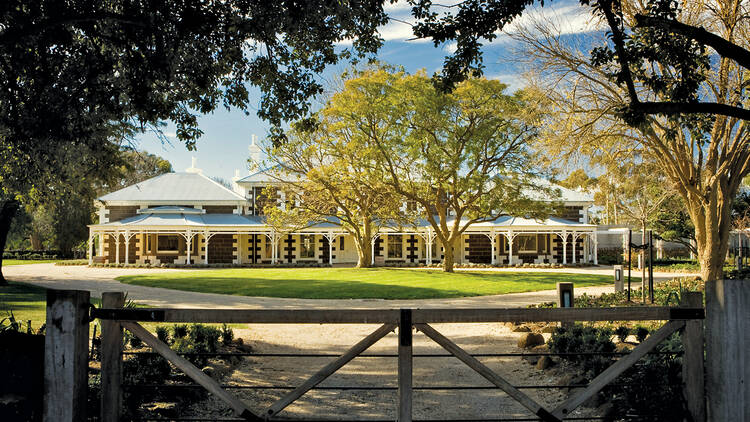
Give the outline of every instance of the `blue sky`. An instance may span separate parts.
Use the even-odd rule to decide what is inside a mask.
[[[222,109],[199,118],[200,127],[205,134],[197,141],[197,151],[189,151],[174,138],[174,127],[170,125],[163,131],[171,143],[163,143],[153,134],[143,134],[138,137],[136,147],[161,156],[170,161],[177,172],[190,167],[192,157],[197,157],[197,165],[207,176],[217,176],[230,180],[238,168],[243,176],[248,174],[247,158],[251,135],[256,134],[261,141],[267,134],[269,126],[251,111],[249,116],[238,110],[228,111]],[[447,44],[436,48],[430,40],[412,40],[411,27],[406,23],[392,21],[379,30],[386,43],[377,56],[380,61],[403,66],[409,73],[425,68],[429,74],[440,71],[445,55],[451,52],[452,44]],[[516,66],[510,53],[512,41],[502,33],[497,39],[484,45],[485,76],[508,84],[512,91],[523,87],[523,69]],[[580,6],[578,0],[547,1],[545,8],[534,8],[519,19],[523,22],[540,15],[557,20],[563,33],[570,34],[592,30],[593,20],[589,8]],[[390,16],[402,21],[412,22],[409,6],[400,2],[387,7]],[[346,68],[345,63],[327,70],[328,75],[338,73]],[[251,104],[260,102],[257,90],[252,90]],[[506,30],[513,31],[513,25]]]

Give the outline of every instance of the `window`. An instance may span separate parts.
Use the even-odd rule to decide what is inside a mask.
[[[388,235],[388,259],[398,258],[402,258],[402,235]]]
[[[178,252],[179,248],[179,239],[178,235],[159,235],[157,238],[157,246],[158,252],[167,252],[174,253]]]
[[[518,235],[516,238],[516,243],[518,252],[537,252],[537,234],[532,234],[530,235]]]
[[[300,258],[303,259],[315,258],[315,248],[314,235],[300,235]]]

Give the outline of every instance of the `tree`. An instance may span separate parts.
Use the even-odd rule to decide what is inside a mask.
[[[367,164],[377,159],[377,151],[367,147],[360,134],[350,126],[351,122],[342,116],[348,105],[343,101],[332,101],[319,112],[314,132],[298,127],[287,132],[287,141],[272,149],[269,155],[271,160],[276,163],[276,177],[285,191],[286,197],[297,196],[299,200],[290,212],[304,211],[313,219],[337,225],[354,238],[358,254],[357,267],[369,267],[371,263],[371,241],[384,225],[392,225],[402,220],[400,197],[385,185],[377,172],[373,172]]]
[[[589,177],[585,170],[581,169],[576,169],[569,174],[566,178],[558,182],[559,185],[570,189],[578,190],[589,191],[595,188],[598,183],[598,179],[596,178]]]
[[[641,125],[630,126],[623,120],[621,110],[628,102],[628,94],[605,68],[592,64],[585,47],[597,42],[584,35],[564,43],[560,41],[559,33],[550,22],[538,21],[528,26],[522,26],[515,37],[523,43],[526,56],[538,73],[530,75],[539,101],[545,101],[545,108],[550,111],[546,117],[545,146],[545,150],[560,160],[590,159],[647,156],[657,162],[659,174],[664,174],[684,203],[694,228],[702,278],[710,281],[721,277],[731,223],[731,203],[742,180],[750,169],[750,148],[746,121],[718,116],[703,130],[704,119],[698,117],[692,124],[687,117],[673,118],[647,115]],[[717,101],[743,91],[742,69],[735,69],[728,73],[720,69],[713,76],[709,75],[701,85],[707,95],[716,96]],[[681,19],[688,20],[712,15],[718,11],[701,8],[703,3],[697,2],[684,12]],[[733,23],[732,18],[713,21],[716,26],[730,32],[734,29],[721,22]],[[665,65],[664,72],[672,72]]]
[[[434,231],[444,249],[443,270],[451,272],[454,264],[454,244],[471,224],[493,220],[503,214],[540,216],[547,210],[529,194],[540,184],[534,182],[528,141],[537,134],[532,122],[525,119],[534,114],[526,110],[521,96],[511,96],[504,93],[506,86],[497,81],[474,79],[459,85],[455,91],[447,94],[436,90],[424,73],[411,75],[386,69],[364,71],[357,77],[346,82],[346,89],[331,96],[328,113],[349,131],[358,148],[375,149],[377,156],[363,162],[376,177],[404,200],[413,202]]]
[[[638,226],[641,232],[641,245],[647,245],[647,230],[651,227],[659,212],[663,211],[663,204],[675,194],[663,176],[659,178],[657,165],[651,161],[638,160],[638,161],[610,163],[607,167],[607,173],[614,176],[618,208],[627,221]],[[646,300],[647,283],[646,278],[646,249],[641,249],[639,253],[642,273],[641,283],[642,287],[642,302]]]
[[[120,147],[129,131],[159,130],[163,122],[170,119],[177,127],[177,139],[193,149],[200,132],[195,114],[211,112],[219,106],[249,109],[248,83],[262,90],[258,114],[273,124],[303,116],[309,109],[308,98],[321,92],[320,82],[314,77],[327,66],[345,58],[360,57],[375,52],[382,42],[375,29],[387,21],[381,2],[259,2],[120,0],[104,2],[85,0],[12,0],[0,3],[0,188],[0,252],[4,249],[8,230],[20,203],[33,189],[37,195],[53,195],[55,185],[65,186],[64,167],[70,163],[91,174],[104,174],[116,164],[107,161],[109,155]],[[352,49],[337,48],[338,41],[353,39]],[[0,284],[6,282],[0,273]]]
[[[671,242],[679,243],[686,247],[692,255],[697,255],[698,252],[695,246],[695,230],[682,200],[678,195],[674,195],[665,201],[661,211],[658,212],[652,225],[655,235],[659,238]]]

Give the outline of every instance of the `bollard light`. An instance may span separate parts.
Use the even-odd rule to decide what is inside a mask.
[[[623,267],[622,265],[615,265],[614,268],[614,282],[615,292],[623,291],[624,290]]]

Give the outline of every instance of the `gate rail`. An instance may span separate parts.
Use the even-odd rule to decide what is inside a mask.
[[[122,391],[123,328],[129,331],[181,370],[194,381],[229,405],[240,418],[256,421],[277,420],[278,413],[353,359],[359,356],[372,345],[391,332],[398,329],[398,352],[390,355],[398,358],[398,422],[412,422],[412,359],[424,356],[412,353],[413,327],[434,341],[449,353],[435,356],[454,356],[526,408],[539,420],[548,421],[574,420],[570,413],[609,384],[670,335],[681,330],[684,348],[683,363],[683,379],[689,410],[694,420],[701,421],[706,419],[704,391],[704,347],[702,293],[684,292],[682,307],[637,307],[530,309],[507,308],[485,309],[400,309],[366,310],[355,309],[301,310],[184,309],[162,308],[137,309],[123,308],[125,295],[121,292],[103,293],[102,308],[89,309],[88,292],[53,291],[48,292],[48,361],[65,362],[66,357],[73,361],[87,345],[80,342],[81,335],[86,340],[89,320],[101,319],[102,336],[101,349],[102,421],[118,421],[120,416]],[[231,386],[222,386],[150,333],[138,322],[224,323],[381,324],[377,329],[286,394],[263,412],[254,411],[228,391]],[[620,358],[606,370],[554,408],[546,408],[520,390],[534,386],[515,386],[477,359],[482,354],[472,355],[435,329],[432,323],[617,321],[619,320],[668,321],[638,346]],[[74,413],[83,411],[77,407],[75,394],[65,388],[48,388],[47,412],[70,405]],[[50,348],[50,343],[67,345]],[[81,377],[80,372],[71,378]]]

